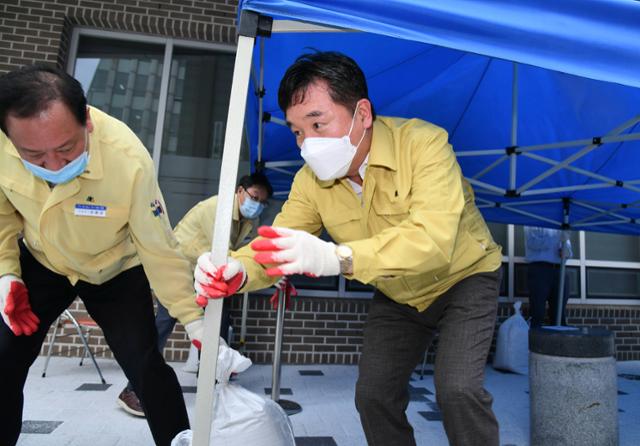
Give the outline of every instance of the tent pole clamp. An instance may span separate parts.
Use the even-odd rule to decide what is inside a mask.
[[[523,152],[521,152],[517,150],[519,146],[515,145],[513,146],[509,146],[505,148],[505,151],[506,155],[510,156],[516,154],[514,155],[519,155]]]
[[[273,18],[265,15],[261,15],[253,11],[243,10],[240,18],[240,22],[238,26],[238,34],[242,36],[255,38],[256,37],[270,37],[272,32]]]
[[[505,197],[514,198],[520,197],[520,193],[518,193],[516,189],[507,189],[504,195]]]

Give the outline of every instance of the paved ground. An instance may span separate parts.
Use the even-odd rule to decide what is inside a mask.
[[[153,445],[145,420],[128,415],[117,406],[116,399],[126,380],[116,363],[110,360],[98,360],[108,384],[107,389],[95,385],[99,382],[97,374],[90,363],[79,367],[75,358],[52,358],[46,378],[41,377],[43,358],[39,358],[31,370],[26,386],[23,431],[18,446],[120,446]],[[357,371],[355,366],[283,366],[281,385],[283,389],[282,398],[297,402],[303,407],[302,412],[291,417],[298,445],[311,446],[360,446],[366,444],[353,403],[354,385]],[[495,399],[494,408],[499,420],[502,446],[528,446],[529,428],[528,377],[501,373],[487,367],[487,386]],[[618,363],[619,412],[620,446],[636,446],[640,444],[640,361]],[[422,381],[416,375],[412,383],[412,399],[408,412],[419,445],[447,445],[446,439],[437,408],[434,403],[432,375],[426,375]],[[265,395],[265,388],[271,388],[271,366],[254,365],[238,377],[235,382],[254,392]],[[192,420],[195,400],[196,375],[182,372],[182,364],[172,364],[184,388],[186,401]],[[98,390],[79,390],[94,387]]]

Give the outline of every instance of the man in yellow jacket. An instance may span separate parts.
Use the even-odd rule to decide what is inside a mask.
[[[464,179],[445,130],[422,120],[376,117],[362,71],[353,60],[336,52],[303,55],[287,70],[279,87],[279,103],[306,163],[296,175],[288,198],[272,227],[258,228],[263,237],[249,246],[240,250],[227,264],[220,280],[207,252],[199,258],[196,273],[196,290],[203,296],[214,298],[271,285],[281,274],[339,275],[374,285],[376,290],[369,308],[356,388],[356,404],[369,445],[402,446],[415,445],[413,430],[404,413],[409,401],[408,385],[411,374],[435,335],[439,333],[435,369],[436,394],[450,445],[498,445],[498,424],[491,408],[492,397],[483,387],[484,369],[494,330],[500,278],[501,253],[474,203],[473,191]],[[317,238],[323,226],[336,244]]]
[[[229,249],[236,250],[240,248],[254,227],[256,220],[261,214],[267,205],[268,200],[273,194],[272,186],[264,174],[257,172],[250,175],[246,175],[241,178],[238,185],[234,202]],[[189,262],[193,271],[200,254],[211,248],[217,205],[217,196],[213,196],[200,202],[190,209],[175,227],[174,233],[179,244],[180,250]],[[159,301],[156,315],[155,324],[158,334],[158,350],[162,352],[177,320],[171,316],[167,309]],[[130,381],[118,397],[118,404],[127,412],[137,416],[144,416],[144,411]],[[223,308],[220,336],[229,344],[228,334],[230,323],[229,309],[225,302]],[[192,347],[187,364],[198,360],[192,360],[191,355],[197,355],[197,351]],[[190,371],[198,371],[196,367]]]
[[[202,334],[202,310],[195,304],[190,264],[180,253],[168,220],[150,156],[141,142],[125,124],[88,105],[80,83],[59,69],[36,65],[8,73],[0,77],[0,260],[0,309],[4,322],[0,324],[0,378],[3,388],[0,445],[15,445],[20,434],[25,379],[52,322],[79,296],[93,319],[99,324],[114,355],[141,398],[153,438],[158,445],[168,445],[177,433],[190,427],[181,389],[174,372],[164,361],[156,346],[156,334],[150,285],[171,314],[185,324],[193,342]]]

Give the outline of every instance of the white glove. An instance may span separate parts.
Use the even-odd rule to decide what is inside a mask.
[[[304,274],[317,277],[322,276],[334,276],[340,274],[340,263],[335,251],[336,247],[334,243],[324,241],[304,231],[278,227],[261,226],[258,230],[258,234],[265,238],[252,242],[251,247],[256,251],[260,251],[253,257],[257,262],[263,264],[274,264],[278,266],[268,268],[266,272],[269,276],[300,274]]]
[[[195,347],[200,350],[202,346],[202,341],[204,329],[204,318],[199,318],[184,325],[185,330],[190,340]],[[222,337],[219,337],[219,344],[221,345],[228,346]]]
[[[27,289],[23,281],[19,278],[10,274],[0,277],[0,313],[4,322],[16,336],[25,335],[29,336],[37,331],[40,320],[33,312],[31,308]]]
[[[246,272],[244,267],[241,262],[231,257],[227,257],[227,263],[219,267],[214,266],[211,260],[211,253],[207,252],[198,257],[197,266],[194,273],[195,282],[194,287],[198,295],[196,302],[203,307],[207,305],[207,299],[227,297],[236,293],[238,289],[242,287],[246,279]]]

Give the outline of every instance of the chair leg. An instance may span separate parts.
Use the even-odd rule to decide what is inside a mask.
[[[48,346],[48,349],[46,358],[42,374],[42,378],[46,378],[46,373],[50,359],[54,343],[57,336],[58,328],[60,324],[61,316],[59,316],[54,325],[54,329]]]
[[[423,378],[426,364],[427,358],[428,349],[425,351],[421,367],[420,376],[420,380],[424,379]]]
[[[88,355],[89,351],[86,347],[84,347],[83,354],[81,357],[79,364],[79,366],[83,366],[84,360]],[[87,341],[87,344],[89,344],[90,334],[90,330],[88,327],[87,330],[84,334]]]
[[[102,384],[107,384],[96,361],[92,351],[90,350],[89,346],[80,326],[77,321],[72,314],[65,310],[65,312],[74,325],[80,337],[82,342],[92,361],[100,377]]]

